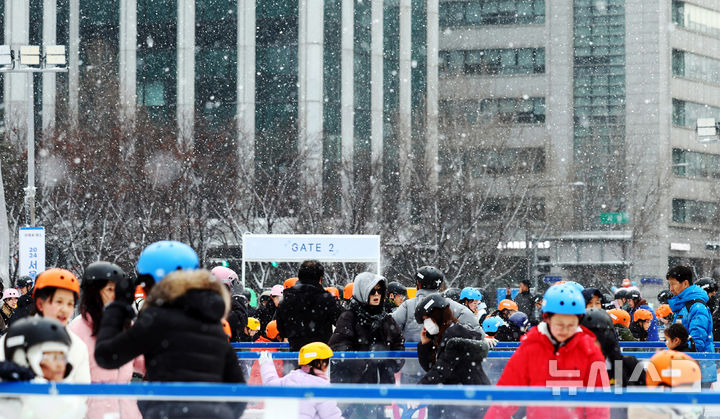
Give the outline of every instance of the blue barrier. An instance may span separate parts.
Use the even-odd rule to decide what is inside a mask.
[[[205,383],[141,383],[119,384],[66,384],[58,383],[38,384],[23,382],[1,382],[0,387],[0,397],[17,397],[29,395],[73,396],[92,397],[130,397],[138,399],[170,400],[255,401],[263,399],[292,398],[298,399],[313,398],[370,403],[389,403],[401,401],[417,401],[438,403],[487,405],[495,403],[511,403],[521,405],[541,404],[546,405],[618,406],[641,405],[709,405],[720,406],[720,399],[717,392],[708,391],[688,392],[672,391],[672,393],[648,389],[580,389],[524,387],[464,386],[431,386],[349,385],[334,384],[326,387],[291,387],[257,386]]]
[[[289,344],[285,342],[242,342],[240,343],[232,343],[232,346],[236,349],[289,349]],[[667,348],[663,342],[620,342],[620,347],[625,348]],[[498,342],[496,348],[509,349],[514,349],[519,346],[519,342]],[[416,350],[418,343],[416,342],[405,342],[405,350]],[[720,342],[716,342],[714,346],[720,350]]]
[[[334,352],[333,359],[417,359],[417,352],[407,351],[349,351],[341,352]],[[716,360],[720,360],[720,353],[706,352],[699,353],[689,353],[689,355],[695,359]],[[298,352],[277,352],[272,354],[273,359],[284,360],[298,360]],[[655,352],[623,351],[622,355],[632,355],[639,359],[648,359],[653,356]],[[239,360],[253,360],[259,358],[261,352],[238,352],[237,355]],[[513,353],[509,351],[489,351],[488,358],[509,358]]]

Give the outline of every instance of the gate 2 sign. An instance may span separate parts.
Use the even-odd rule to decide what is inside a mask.
[[[379,235],[288,235],[244,234],[243,239],[242,267],[244,280],[245,262],[301,262],[307,260],[317,260],[325,262],[343,262],[376,263],[379,273],[381,260]]]

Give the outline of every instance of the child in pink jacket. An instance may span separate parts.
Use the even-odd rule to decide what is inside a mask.
[[[299,367],[283,377],[279,378],[270,352],[262,352],[259,361],[263,383],[268,385],[305,387],[330,386],[329,378],[326,374],[329,364],[329,360],[333,353],[329,346],[321,342],[314,342],[301,347],[299,354]],[[305,419],[342,419],[342,414],[335,401],[322,401],[306,400],[300,402],[299,417]]]

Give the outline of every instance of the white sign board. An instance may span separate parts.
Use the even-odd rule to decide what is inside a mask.
[[[44,227],[21,227],[19,230],[19,276],[29,276],[34,280],[38,274],[45,270],[45,231]]]
[[[325,262],[341,262],[376,263],[380,273],[381,256],[379,235],[323,235],[243,234],[242,277],[244,285],[245,262],[301,262],[307,260],[317,260]]]

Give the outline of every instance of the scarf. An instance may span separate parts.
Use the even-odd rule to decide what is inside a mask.
[[[353,299],[351,303],[351,310],[356,314],[356,325],[368,328],[370,332],[369,335],[371,338],[371,343],[384,343],[382,325],[383,327],[383,321],[386,316],[383,304],[376,306],[372,306],[368,304],[362,304]]]

